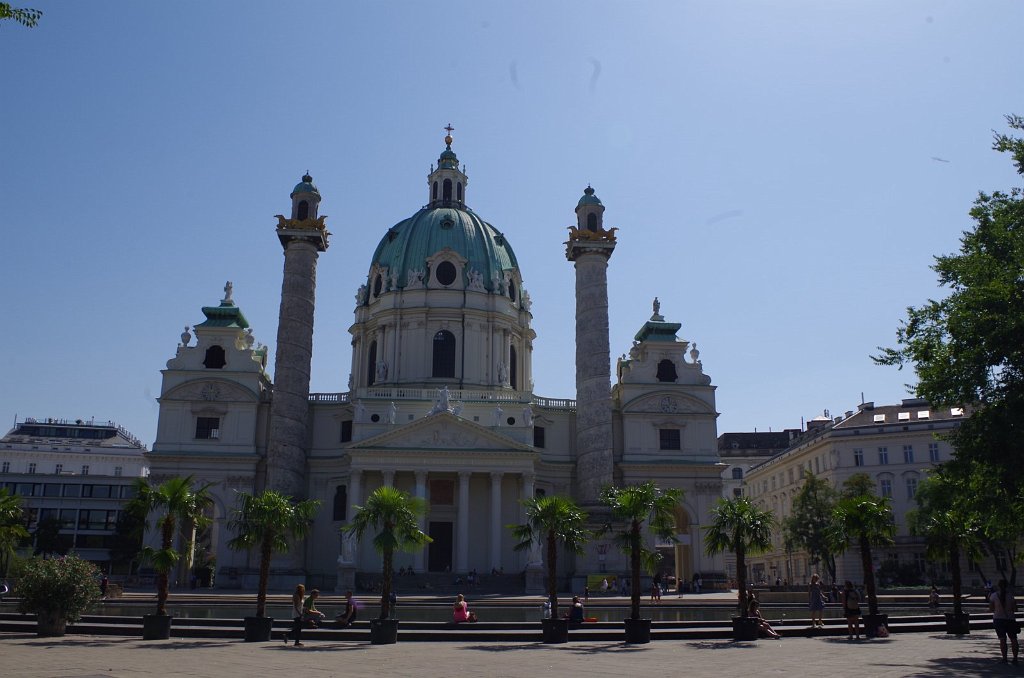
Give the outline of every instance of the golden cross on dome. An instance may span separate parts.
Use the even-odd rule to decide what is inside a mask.
[[[454,128],[448,122],[448,125],[444,128],[448,133],[449,136],[453,130],[454,132]]]

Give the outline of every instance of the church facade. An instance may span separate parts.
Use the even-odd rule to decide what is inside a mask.
[[[278,216],[277,236],[284,249],[285,264],[273,382],[267,371],[268,351],[258,343],[228,284],[220,304],[202,308],[205,320],[187,330],[163,373],[157,439],[147,456],[154,482],[176,475],[193,475],[198,482],[210,483],[215,503],[209,539],[223,587],[245,585],[255,563],[251,555],[229,551],[227,521],[239,491],[257,492],[268,486],[295,497],[319,499],[322,505],[306,543],[275,566],[272,585],[289,586],[300,573],[308,583],[328,589],[351,587],[361,573],[379,574],[380,561],[368,538],[361,543],[341,538],[340,529],[374,488],[389,484],[426,500],[428,508],[422,527],[434,540],[420,552],[396,555],[395,565],[419,572],[524,571],[527,590],[540,587],[541,552],[517,552],[508,524],[523,522],[522,499],[540,494],[569,495],[599,518],[598,494],[603,486],[649,481],[686,491],[676,519],[678,543],[661,545],[665,573],[685,580],[700,571],[706,580],[723,571],[722,558],[704,555],[702,529],[723,489],[716,428],[715,390],[694,346],[679,337],[680,324],[666,321],[656,299],[650,319],[638,318],[639,332],[611,375],[606,270],[617,243],[616,230],[604,228],[604,206],[589,186],[579,200],[565,253],[576,269],[576,399],[550,398],[534,394],[531,357],[536,336],[520,263],[506,235],[476,214],[466,203],[468,179],[453,150],[450,134],[436,167],[430,168],[427,205],[383,232],[357,294],[351,333],[352,364],[347,391],[309,394],[316,264],[330,243],[325,217],[319,215],[320,193],[307,174],[292,192],[291,217]],[[591,540],[584,555],[558,558],[564,575],[622,574],[629,566],[608,540]]]

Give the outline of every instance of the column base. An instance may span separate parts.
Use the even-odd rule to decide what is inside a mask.
[[[337,568],[337,578],[334,592],[342,594],[346,591],[355,589],[355,579],[356,569],[354,564],[339,564]]]

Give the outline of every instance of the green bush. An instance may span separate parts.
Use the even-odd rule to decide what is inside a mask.
[[[21,598],[18,608],[20,612],[40,614],[47,613],[62,617],[69,622],[77,621],[81,615],[100,599],[100,591],[97,582],[98,572],[94,565],[73,555],[44,559],[36,557],[29,559],[22,564],[16,592]]]

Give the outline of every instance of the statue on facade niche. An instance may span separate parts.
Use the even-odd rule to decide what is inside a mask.
[[[502,425],[502,420],[504,413],[502,408],[499,403],[495,408],[494,415],[494,426],[499,427]]]
[[[450,412],[450,397],[447,384],[440,389],[437,390],[437,398],[434,405],[428,414],[429,415],[437,414],[443,412]]]
[[[365,303],[366,299],[367,291],[367,286],[364,284],[359,287],[355,296],[357,304],[361,304]]]
[[[503,385],[508,382],[508,373],[507,368],[504,362],[499,361],[497,365],[497,375],[499,384]]]
[[[422,288],[424,285],[424,271],[417,269],[410,269],[407,276],[406,288]]]
[[[375,369],[376,377],[376,382],[383,382],[387,380],[388,374],[388,365],[386,361],[381,360],[376,363]]]
[[[390,281],[388,290],[389,289],[397,291],[398,287],[398,270],[392,272],[389,279]]]
[[[531,405],[527,404],[524,408],[522,412],[523,424],[527,427],[533,427],[533,419],[534,417]]]
[[[356,538],[354,534],[350,532],[345,532],[342,538],[342,552],[339,558],[339,564],[351,564],[355,562]]]
[[[362,423],[364,419],[365,415],[365,407],[360,399],[356,403],[354,410],[354,420],[358,423]]]
[[[391,425],[395,424],[397,415],[397,407],[393,401],[391,401],[388,408],[387,417],[387,423]]]
[[[470,291],[487,292],[483,284],[482,275],[477,269],[471,269],[468,273],[468,288]]]
[[[530,312],[532,307],[532,300],[528,292],[524,289],[521,296],[521,303],[522,307],[525,311]]]

